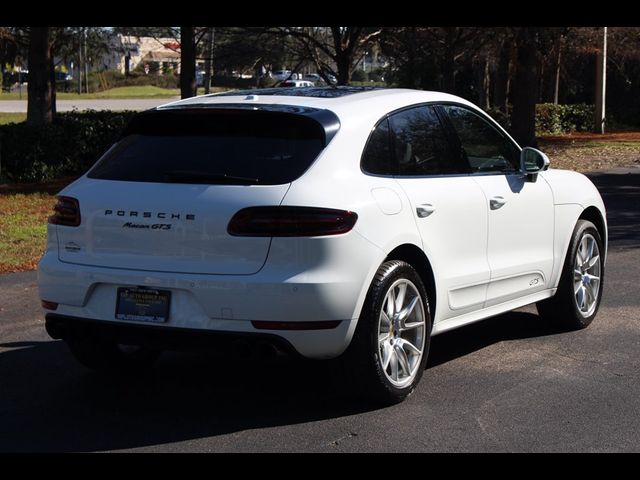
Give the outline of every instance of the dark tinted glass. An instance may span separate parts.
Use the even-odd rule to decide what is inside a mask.
[[[447,113],[451,122],[459,137],[464,152],[473,172],[505,172],[518,170],[519,158],[519,152],[515,145],[492,125],[478,115],[465,108],[449,105],[441,106]]]
[[[377,126],[371,134],[364,152],[362,160],[362,167],[364,171],[372,174],[389,175],[395,174],[395,168],[392,162],[393,158],[391,150],[388,121],[385,119]]]
[[[290,182],[302,175],[313,162],[323,148],[324,140],[324,131],[318,123],[306,117],[280,113],[253,111],[227,111],[210,112],[171,112],[139,118],[127,131],[127,136],[103,157],[89,173],[88,177],[110,180],[149,182],[198,183],[206,184],[229,183],[281,184]]]
[[[451,154],[448,142],[443,129],[433,108],[428,106],[419,106],[399,112],[389,117],[390,128],[393,133],[393,140],[399,175],[427,175],[461,173]]]

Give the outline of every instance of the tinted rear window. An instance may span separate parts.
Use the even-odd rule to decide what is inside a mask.
[[[141,115],[133,121],[118,144],[104,155],[88,174],[90,178],[122,181],[192,183],[216,184],[215,177],[242,178],[254,180],[248,183],[267,185],[288,183],[298,178],[309,168],[324,146],[324,130],[315,120],[298,115],[276,112],[226,110],[210,111],[160,111]],[[186,171],[191,178],[184,180]],[[176,179],[175,172],[181,174]]]

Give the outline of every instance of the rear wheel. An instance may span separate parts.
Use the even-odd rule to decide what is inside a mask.
[[[151,367],[160,355],[161,351],[140,346],[120,344],[114,341],[87,334],[74,334],[65,339],[70,350],[76,359],[87,368],[98,371],[138,371]]]
[[[354,337],[349,348],[341,358],[341,371],[347,378],[349,386],[357,388],[357,393],[363,395],[369,399],[386,404],[394,404],[402,401],[413,392],[424,371],[430,343],[431,321],[428,301],[424,286],[419,276],[412,266],[402,261],[387,261],[380,267],[370,287]]]
[[[560,323],[569,328],[578,329],[587,327],[593,320],[597,312],[601,301],[604,273],[604,253],[603,242],[597,229],[593,223],[586,220],[579,220],[576,225],[564,265],[557,291],[554,297],[547,299],[536,304],[538,312],[541,316]]]

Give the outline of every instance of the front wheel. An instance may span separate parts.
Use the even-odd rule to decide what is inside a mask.
[[[601,237],[597,229],[593,223],[586,220],[579,220],[576,225],[566,258],[556,294],[552,297],[536,304],[537,310],[541,316],[561,324],[572,329],[579,329],[587,327],[593,320],[598,310],[602,296],[604,275],[604,249]]]
[[[383,263],[376,274],[370,287],[354,337],[348,350],[340,359],[343,365],[341,371],[349,375],[349,385],[357,388],[359,393],[372,400],[386,404],[394,404],[402,401],[413,392],[424,371],[430,344],[431,320],[428,300],[422,280],[412,266],[405,262],[393,260]]]

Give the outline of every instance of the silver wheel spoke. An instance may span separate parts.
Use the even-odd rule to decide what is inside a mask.
[[[585,296],[585,290],[583,286],[581,285],[577,293],[578,305],[581,310],[584,310]]]
[[[390,289],[387,295],[386,302],[386,312],[389,318],[393,317],[395,313],[395,293],[393,288],[391,289]]]
[[[393,380],[398,381],[398,360],[397,355],[395,351],[396,350],[392,348],[390,352],[390,354],[391,376]]]
[[[386,371],[389,365],[391,359],[392,351],[392,347],[391,345],[388,341],[383,344],[382,352],[383,350],[384,355],[382,359],[382,366],[384,371]]]
[[[589,261],[588,260],[587,268],[590,269],[594,267],[599,261],[600,260],[599,255],[594,255],[596,256],[591,257]]]
[[[401,323],[402,323],[410,316],[414,309],[416,305],[420,299],[417,295],[409,303],[406,307],[399,312],[398,317]]]
[[[413,329],[418,328],[424,325],[424,323],[420,321],[421,322],[415,322],[405,323],[402,329],[400,330],[404,331]]]
[[[407,376],[411,376],[411,371],[407,355],[403,348],[398,344],[394,345],[394,349],[398,359],[398,363]]]
[[[422,351],[420,350],[410,342],[405,340],[403,340],[400,345],[404,348],[405,348],[410,351],[411,354],[417,355],[421,355]]]
[[[401,312],[402,308],[406,294],[407,288],[407,284],[405,283],[401,283],[398,287],[398,291],[396,296],[395,297],[395,307],[394,311],[397,312]]]

